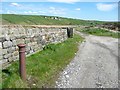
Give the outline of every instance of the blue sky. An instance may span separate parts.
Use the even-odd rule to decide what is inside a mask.
[[[6,1],[2,2],[2,10],[0,10],[0,13],[9,14],[18,14],[35,15],[43,15],[54,16],[58,16],[74,18],[89,20],[93,20],[108,21],[117,21],[118,19],[118,5],[117,0],[113,0],[117,2],[107,2],[109,1],[103,2],[78,2],[78,0],[69,0],[65,2],[65,0],[61,0],[61,2],[60,2],[57,0],[50,1],[48,2],[45,0],[43,0],[47,2],[34,2],[36,1],[32,2],[18,2],[14,0],[10,2]]]

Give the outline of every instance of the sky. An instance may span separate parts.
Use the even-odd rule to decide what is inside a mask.
[[[108,21],[118,21],[118,0],[88,0],[84,0],[84,3],[83,0],[43,0],[45,1],[39,0],[29,0],[24,1],[20,0],[10,0],[12,1],[6,0],[2,0],[2,9],[0,11],[1,14],[14,14],[37,15],[57,16],[73,18],[79,19],[90,20]]]

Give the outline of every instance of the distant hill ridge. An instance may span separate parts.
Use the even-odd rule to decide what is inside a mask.
[[[2,18],[1,20],[3,21],[1,21],[3,25],[13,24],[28,25],[88,25],[86,26],[90,25],[88,26],[92,25],[92,26],[100,24],[104,24],[106,22],[98,21],[94,21],[82,20],[78,19],[66,18],[54,16],[49,16],[35,15],[23,15],[9,14],[2,14]]]

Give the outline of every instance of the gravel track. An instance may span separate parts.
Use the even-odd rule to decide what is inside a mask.
[[[56,88],[118,88],[118,39],[113,38],[109,37],[103,37],[90,35],[86,35],[76,31],[76,33],[77,33],[85,38],[85,41],[81,44],[79,45],[79,49],[74,58],[70,63],[64,70],[64,71],[60,73],[60,76],[56,82]]]

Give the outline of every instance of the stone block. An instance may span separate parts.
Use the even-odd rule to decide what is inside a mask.
[[[17,45],[15,48],[16,51],[19,51],[19,47]]]
[[[0,56],[2,56],[2,49],[0,49]]]
[[[8,48],[8,53],[11,53],[15,51],[15,47],[12,47]]]
[[[5,36],[5,40],[8,41],[10,40],[10,36],[6,35]]]
[[[14,47],[15,46],[17,45],[16,40],[13,40],[12,42]]]
[[[6,54],[7,54],[8,49],[7,51],[7,49],[2,49],[3,55]]]
[[[0,37],[0,42],[4,42],[5,41],[5,37]]]
[[[25,40],[23,39],[17,39],[16,42],[16,44],[22,44],[20,43],[24,44],[25,42]]]
[[[8,62],[8,59],[3,59],[2,62],[2,64],[4,64]]]
[[[14,61],[19,60],[19,55],[13,57],[15,58],[13,59]]]
[[[0,60],[4,59],[3,58],[2,54],[1,56],[0,54]]]
[[[3,55],[4,60],[5,59],[9,59],[7,58],[11,57],[11,53]]]
[[[28,45],[26,48],[26,51],[30,51],[30,47]]]
[[[0,49],[2,49],[2,42],[0,42]]]
[[[4,42],[3,43],[3,48],[7,48],[12,46],[12,42],[10,41],[6,41]]]
[[[12,41],[16,39],[16,37],[15,36],[11,36],[10,39]]]
[[[43,41],[45,38],[45,36],[42,36]]]
[[[15,58],[14,57],[10,57],[9,59],[8,57],[8,62],[10,62],[14,61]]]
[[[25,39],[25,44],[30,43],[30,39],[26,38],[28,39]]]
[[[14,56],[18,56],[19,54],[19,52],[17,51],[15,51],[11,54]]]

